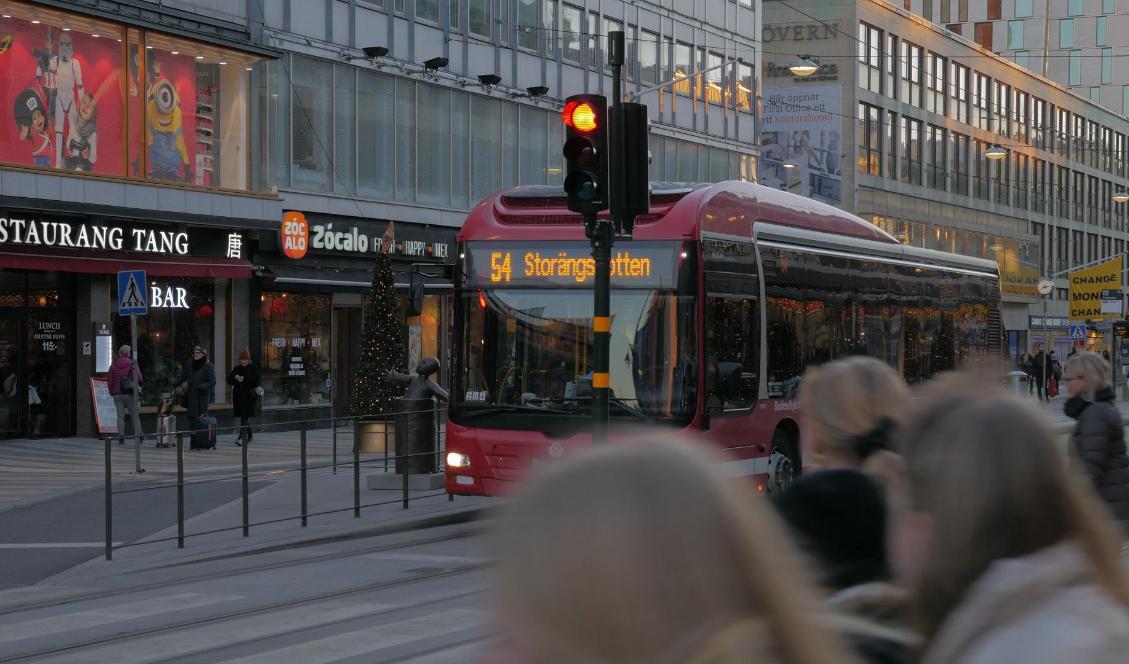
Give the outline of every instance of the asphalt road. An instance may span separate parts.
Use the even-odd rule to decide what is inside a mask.
[[[0,590],[33,584],[92,558],[102,556],[105,538],[104,519],[104,493],[100,488],[53,499],[0,514]],[[115,483],[116,493],[113,497],[114,541],[129,544],[177,523],[176,487],[141,491],[128,490],[151,485],[145,482]],[[242,484],[236,480],[192,485],[185,487],[185,519],[239,498]],[[142,545],[152,550],[155,557],[159,557],[163,549],[176,546],[175,541]],[[268,486],[272,482],[261,480],[250,484],[251,491]]]

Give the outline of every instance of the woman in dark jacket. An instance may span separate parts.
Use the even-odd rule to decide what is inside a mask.
[[[1108,362],[1095,353],[1078,353],[1068,359],[1062,376],[1069,398],[1064,407],[1065,414],[1078,421],[1071,439],[1073,454],[1099,495],[1109,507],[1127,535],[1129,535],[1129,463],[1120,412],[1113,404],[1114,396],[1110,381],[1111,368]]]
[[[233,368],[226,380],[232,387],[233,416],[240,418],[240,436],[234,443],[239,447],[245,442],[249,443],[252,439],[252,431],[248,420],[255,415],[260,383],[259,370],[251,361],[250,351],[246,348],[242,348],[239,354],[239,365]]]
[[[198,345],[193,348],[192,357],[184,366],[182,373],[172,387],[176,388],[182,384],[186,384],[184,403],[190,424],[208,411],[208,407],[211,402],[216,381],[214,365],[208,361],[206,350]]]

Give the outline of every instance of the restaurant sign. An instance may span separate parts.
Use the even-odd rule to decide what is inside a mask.
[[[38,247],[65,248],[111,251],[127,251],[153,254],[185,256],[190,253],[189,234],[185,231],[172,230],[144,227],[130,227],[107,223],[95,223],[86,221],[37,218],[29,216],[0,213],[0,247],[11,245]]]

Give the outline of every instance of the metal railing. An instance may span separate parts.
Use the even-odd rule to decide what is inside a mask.
[[[360,518],[362,509],[400,503],[405,510],[409,509],[411,500],[446,495],[450,501],[455,497],[445,489],[411,496],[410,479],[412,464],[400,462],[419,457],[434,456],[434,468],[437,473],[443,472],[446,406],[442,404],[437,408],[362,416],[331,417],[271,423],[252,427],[254,433],[272,430],[293,431],[296,424],[299,443],[297,466],[290,468],[273,468],[254,471],[250,469],[251,441],[242,443],[240,472],[185,480],[185,435],[203,433],[202,429],[175,432],[176,478],[174,482],[157,482],[149,485],[114,490],[112,471],[112,441],[117,435],[104,437],[105,560],[112,560],[113,550],[158,543],[176,541],[178,548],[184,548],[187,538],[241,530],[243,537],[249,537],[251,527],[300,520],[302,527],[307,527],[309,518],[351,511],[354,518]],[[115,545],[113,537],[113,497],[117,495],[176,488],[177,516],[177,536],[147,539]],[[241,479],[242,525],[189,533],[185,532],[185,487],[232,481]],[[252,479],[269,477],[273,479],[294,473],[300,474],[300,507],[297,515],[256,522],[251,522],[250,483]],[[311,471],[327,471],[336,476],[340,466],[352,466],[353,500],[350,506],[309,512],[308,477]],[[433,412],[435,423],[431,450],[406,454],[389,454],[390,438],[388,423],[397,421],[397,416],[426,413]],[[361,466],[382,463],[384,472],[389,471],[389,460],[397,471],[402,470],[401,498],[361,504]],[[331,431],[332,445],[331,463],[311,466],[308,462],[308,432],[327,422]],[[383,436],[383,454],[363,459],[356,427],[359,421],[385,421]],[[339,463],[337,435],[342,423],[353,425],[354,441],[351,460]],[[211,427],[213,435],[241,431],[243,426]],[[143,440],[158,436],[136,436],[138,447]]]

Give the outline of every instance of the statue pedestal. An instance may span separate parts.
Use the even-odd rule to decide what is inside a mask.
[[[445,488],[445,475],[441,473],[428,473],[430,474],[408,475],[408,481],[409,491],[413,492],[420,491],[435,491]],[[392,490],[401,491],[403,487],[403,475],[391,472],[368,474],[365,479],[367,488],[371,490]]]
[[[422,475],[434,474],[438,469],[434,402],[431,398],[421,399],[402,398],[397,400],[397,412],[395,416],[395,465],[397,474]]]

